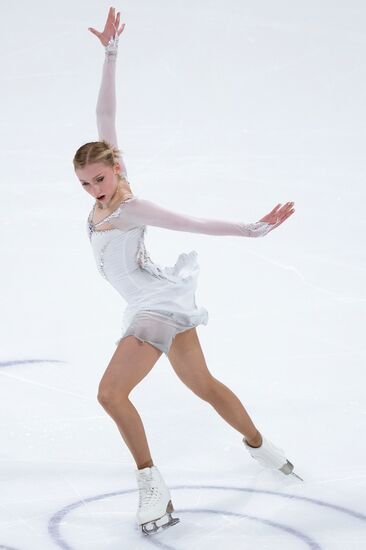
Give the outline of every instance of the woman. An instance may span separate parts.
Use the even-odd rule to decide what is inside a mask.
[[[172,230],[220,236],[227,235],[262,237],[281,224],[294,212],[293,203],[279,204],[258,222],[248,224],[193,217],[170,211],[150,201],[134,196],[127,178],[127,171],[118,147],[115,126],[115,72],[119,37],[125,25],[120,26],[120,13],[110,8],[103,33],[89,27],[105,48],[105,56],[102,79],[96,110],[99,141],[87,143],[78,149],[73,160],[75,172],[84,188],[96,200],[88,219],[88,234],[100,273],[112,284],[128,304],[124,314],[124,330],[100,383],[98,400],[115,422],[136,463],[136,474],[139,490],[139,506],[136,518],[144,533],[149,534],[177,523],[179,519],[170,517],[173,510],[170,492],[157,468],[153,463],[141,418],[129,399],[130,392],[151,370],[163,352],[166,354],[176,373],[191,390],[214,407],[221,416],[243,436],[244,445],[253,457],[267,467],[278,469],[285,474],[293,473],[293,466],[286,458],[283,452],[260,434],[240,401],[229,388],[213,377],[207,368],[196,330],[198,324],[207,324],[208,316],[207,309],[196,306],[195,297],[199,268],[196,251],[180,254],[173,267],[163,267],[153,262],[146,251],[144,237],[147,224]]]

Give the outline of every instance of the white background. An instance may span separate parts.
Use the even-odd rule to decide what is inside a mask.
[[[279,203],[295,201],[296,214],[262,240],[211,236],[149,228],[146,244],[154,261],[172,266],[180,252],[196,249],[201,271],[196,299],[210,312],[208,324],[197,329],[209,370],[238,395],[262,433],[285,451],[305,483],[259,467],[243,447],[241,435],[179,381],[165,355],[130,396],[144,422],[153,459],[169,485],[179,525],[146,541],[134,525],[138,499],[132,458],[115,425],[96,400],[97,387],[120,334],[124,301],[97,271],[84,224],[93,202],[73,173],[72,158],[79,145],[97,139],[95,108],[105,51],[88,26],[102,30],[110,4],[103,0],[50,2],[1,0],[0,177],[1,206],[0,461],[0,547],[27,550],[60,548],[97,550],[140,549],[155,546],[178,549],[282,549],[362,550],[366,545],[365,513],[365,298],[365,249],[366,4],[362,1],[132,0],[115,5],[126,25],[120,40],[117,82],[117,131],[133,192],[171,209],[196,216],[246,222],[257,221]],[[108,498],[100,495],[131,490]],[[315,503],[314,499],[346,510]],[[66,508],[64,517],[54,515]]]

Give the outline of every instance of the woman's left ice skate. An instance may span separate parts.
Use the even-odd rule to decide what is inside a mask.
[[[292,475],[302,481],[304,481],[299,475],[293,472],[294,466],[286,457],[283,450],[275,445],[269,440],[260,434],[262,441],[261,445],[258,447],[254,447],[250,446],[244,436],[243,442],[248,451],[253,458],[259,462],[262,466],[281,471],[284,475]]]
[[[173,518],[170,513],[174,511],[171,499],[170,492],[156,466],[136,470],[136,476],[139,488],[139,507],[136,518],[138,525],[140,525],[144,534],[151,535],[176,524],[180,521],[179,518]]]

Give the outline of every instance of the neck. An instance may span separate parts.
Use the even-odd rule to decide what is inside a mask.
[[[123,180],[121,180],[116,189],[116,190],[108,204],[104,205],[97,200],[96,199],[96,204],[98,208],[104,210],[113,209],[119,204],[128,198],[133,197],[129,184]]]

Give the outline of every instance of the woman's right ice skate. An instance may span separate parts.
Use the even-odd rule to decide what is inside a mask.
[[[278,470],[287,475],[291,474],[302,481],[305,481],[299,476],[293,472],[294,466],[286,457],[283,450],[277,447],[270,441],[262,436],[262,444],[258,447],[253,447],[249,446],[244,436],[243,442],[251,456],[259,462],[263,466]]]
[[[170,513],[174,511],[171,499],[170,492],[156,466],[136,470],[136,476],[139,488],[139,507],[136,518],[138,525],[140,525],[144,534],[151,535],[176,524],[180,521],[179,518],[173,518]]]

